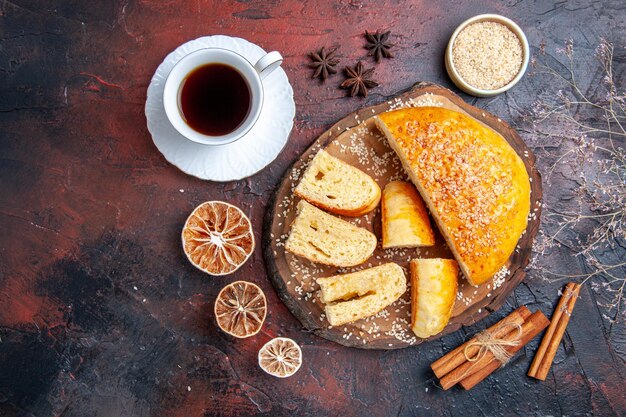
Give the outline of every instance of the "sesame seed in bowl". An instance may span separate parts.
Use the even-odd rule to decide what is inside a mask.
[[[499,94],[513,87],[522,77],[527,67],[529,59],[529,49],[528,42],[521,28],[508,18],[493,14],[485,14],[476,16],[462,23],[454,32],[448,44],[446,52],[446,69],[453,82],[462,90],[469,94],[480,97],[487,97]]]

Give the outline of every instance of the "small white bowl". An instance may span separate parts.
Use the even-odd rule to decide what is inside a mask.
[[[483,14],[472,17],[460,24],[453,33],[447,46],[445,57],[445,63],[448,74],[454,83],[462,90],[467,93],[477,97],[489,97],[497,95],[508,90],[517,84],[524,74],[527,68],[529,60],[529,46],[528,41],[524,33],[518,25],[511,20],[503,16],[495,14]],[[523,53],[523,61],[520,70],[513,80],[501,88],[490,90],[481,89],[473,86],[464,81],[456,69],[452,57],[452,47],[459,33],[465,28],[471,24],[485,21],[494,22],[502,24],[508,27],[519,39],[522,45]]]

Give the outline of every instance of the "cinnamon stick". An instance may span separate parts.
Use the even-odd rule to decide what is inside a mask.
[[[538,310],[530,316],[528,320],[522,325],[522,332],[519,345],[505,347],[505,350],[512,356],[549,325],[549,321],[543,313]],[[490,355],[492,359],[487,362],[486,358],[478,362],[485,363],[475,372],[461,380],[460,384],[464,389],[469,390],[482,381],[494,371],[500,367],[501,363],[493,357],[490,351],[485,356]]]
[[[580,284],[570,282],[565,286],[564,290],[551,319],[550,325],[544,336],[528,372],[528,376],[541,380],[545,380],[562,339],[581,288]]]
[[[465,349],[469,344],[475,342],[474,337],[431,364],[431,368],[436,376],[440,379],[467,361],[466,356],[472,357],[476,355],[480,348],[478,345],[472,345]],[[503,338],[507,332],[511,331],[512,326],[522,325],[531,314],[531,313],[524,305],[487,329],[496,338]]]
[[[490,350],[486,350],[476,361],[471,361],[467,360],[460,366],[455,369],[447,375],[440,379],[440,384],[445,391],[460,382],[469,378],[478,372],[480,379],[474,383],[478,383],[494,370],[501,366],[501,362],[496,359],[494,355]],[[502,338],[506,340],[513,340],[519,336],[519,344],[512,346],[507,346],[503,348],[509,354],[513,354],[523,347],[528,341],[546,327],[550,323],[540,311],[535,311],[521,326],[521,331],[517,328],[513,328],[509,327],[506,334]],[[490,369],[486,374],[484,368]]]

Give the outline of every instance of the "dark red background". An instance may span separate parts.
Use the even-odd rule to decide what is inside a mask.
[[[0,3],[0,416],[92,416],[333,415],[600,415],[624,415],[624,340],[610,338],[591,291],[585,287],[548,380],[539,383],[524,376],[539,340],[534,341],[506,367],[471,392],[439,390],[427,365],[474,333],[522,304],[551,314],[561,283],[547,283],[534,269],[500,311],[478,325],[416,348],[386,352],[348,349],[306,333],[278,299],[265,274],[260,244],[249,262],[232,276],[213,279],[193,268],[183,256],[178,236],[185,218],[198,203],[219,198],[239,205],[251,218],[259,244],[265,207],[283,172],[324,129],[356,108],[382,101],[421,80],[452,87],[443,67],[443,50],[452,31],[462,20],[484,11],[503,14],[519,22],[535,48],[542,42],[553,48],[572,38],[590,55],[600,36],[623,43],[625,14],[621,2],[526,2],[274,1],[255,2],[159,1],[54,1],[17,0]],[[278,159],[262,172],[246,180],[222,184],[199,181],[168,164],[153,145],[145,125],[144,107],[147,85],[158,64],[176,46],[196,36],[222,34],[243,37],[284,55],[283,65],[294,88],[297,111],[293,135]],[[382,84],[365,99],[349,99],[337,87],[342,78],[336,75],[324,85],[310,79],[306,53],[322,46],[341,45],[342,66],[364,57],[364,30],[391,29],[397,57],[377,64],[374,78]],[[218,331],[213,319],[212,304],[222,285],[242,278],[259,284],[268,295],[269,313],[262,333],[248,340],[235,340]],[[280,381],[264,374],[256,365],[256,352],[269,338],[286,335],[301,343],[305,363],[294,377]],[[515,125],[543,87],[527,76],[513,91],[492,99],[465,98]],[[571,261],[566,255],[549,267],[566,271]]]

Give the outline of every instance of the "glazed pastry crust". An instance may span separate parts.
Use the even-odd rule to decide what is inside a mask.
[[[448,109],[433,107],[420,107],[403,109],[380,114],[375,119],[378,127],[386,136],[392,148],[397,152],[407,172],[426,203],[466,277],[472,285],[479,285],[490,279],[509,259],[526,227],[530,208],[530,181],[524,163],[514,150],[502,136],[468,116]]]
[[[459,269],[456,261],[449,259],[415,259],[410,262],[411,296],[411,328],[416,335],[421,338],[426,338],[440,333],[448,323],[453,309],[458,285],[457,278]]]
[[[425,204],[413,184],[402,181],[392,181],[385,186],[381,202],[382,232],[382,248],[426,247],[435,245],[435,239]]]

